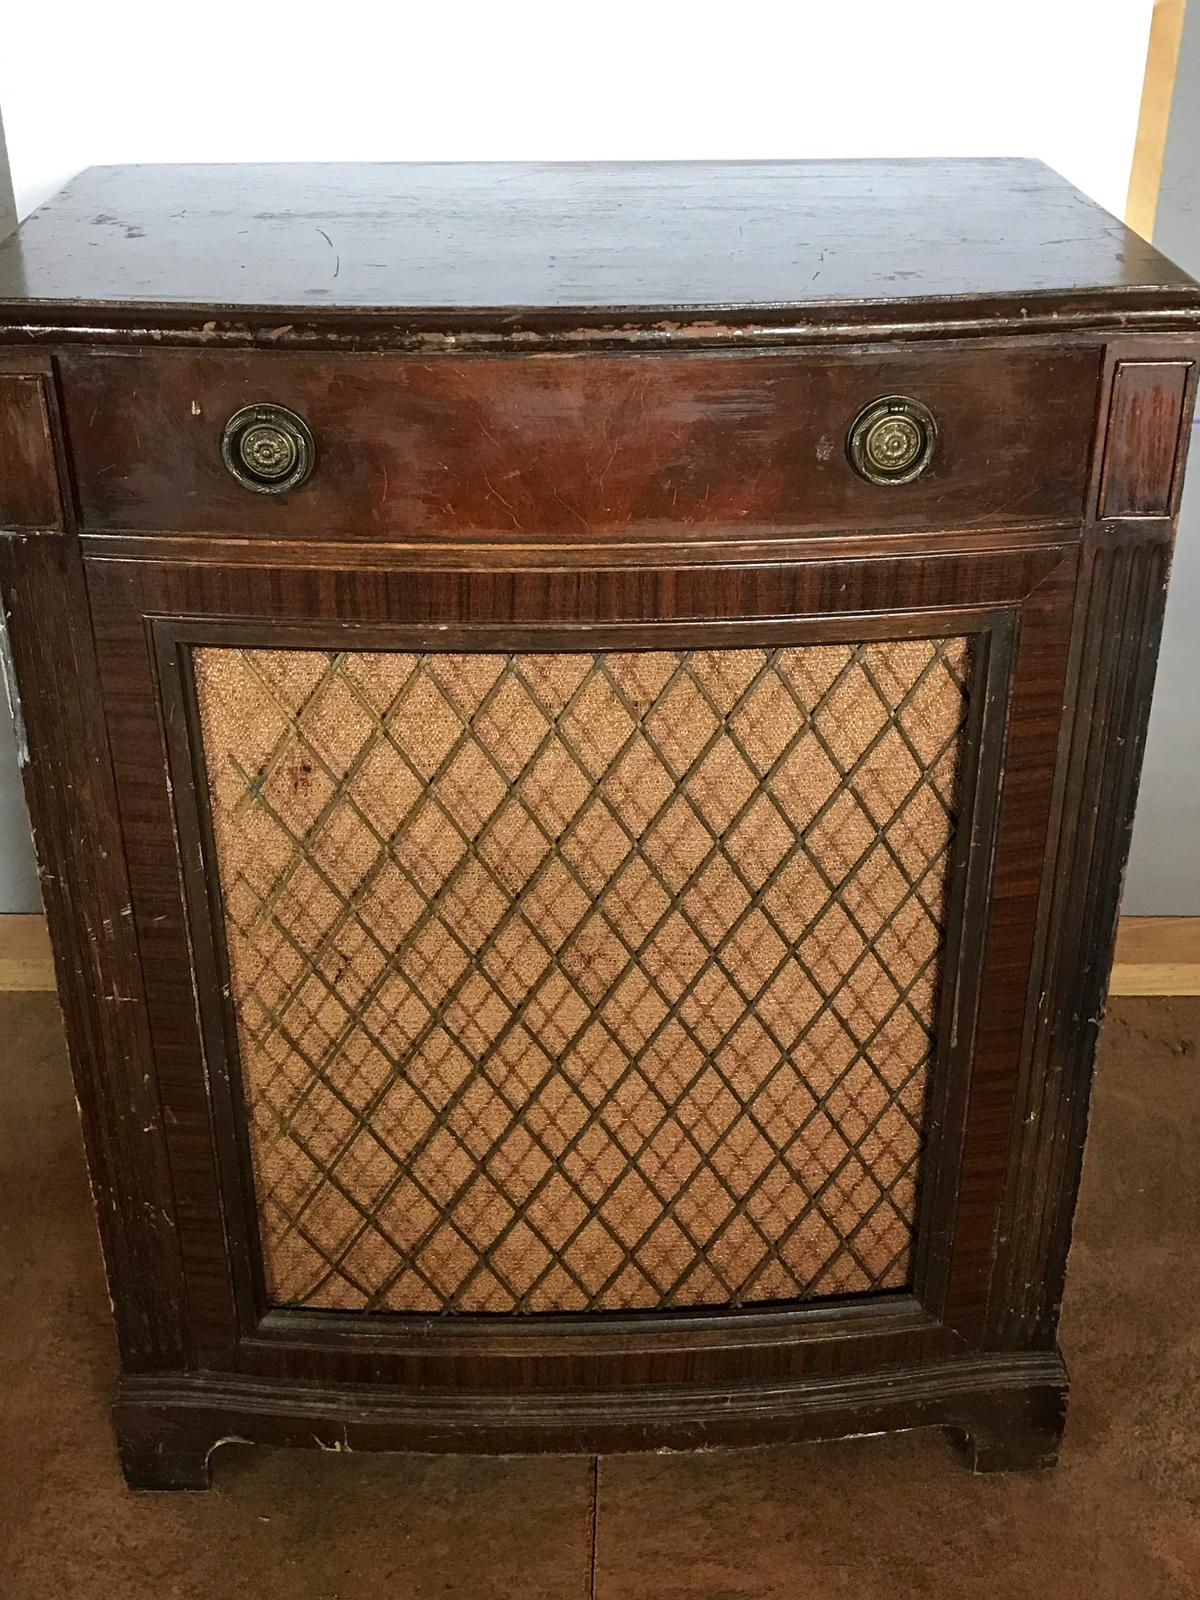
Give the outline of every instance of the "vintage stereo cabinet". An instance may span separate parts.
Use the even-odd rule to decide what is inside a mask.
[[[1040,1466],[1056,1458],[1068,1386],[1055,1331],[1196,380],[1200,288],[1041,165],[1018,160],[754,164],[144,167],[87,171],[0,247],[0,551],[13,703],[119,1340],[115,1430],[131,1484],[201,1487],[223,1439],[372,1450],[590,1451],[699,1446],[937,1426],[964,1438],[976,1468]]]

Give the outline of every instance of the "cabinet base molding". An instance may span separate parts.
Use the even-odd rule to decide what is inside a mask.
[[[1068,1378],[1060,1352],[1006,1353],[873,1371],[847,1377],[734,1388],[644,1388],[622,1392],[491,1394],[297,1388],[215,1376],[122,1379],[113,1412],[121,1463],[130,1486],[141,1489],[207,1489],[213,1456],[221,1445],[235,1443],[306,1447],[341,1452],[372,1451],[490,1454],[674,1451],[859,1437],[923,1428],[948,1430],[974,1472],[1037,1470],[1055,1465],[1065,1420]]]

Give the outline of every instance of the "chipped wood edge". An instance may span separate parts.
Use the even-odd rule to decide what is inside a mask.
[[[1127,198],[1126,219],[1128,226],[1150,242],[1154,229],[1187,0],[1154,0],[1140,108]]]

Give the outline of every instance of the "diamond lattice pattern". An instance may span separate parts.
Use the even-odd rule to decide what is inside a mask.
[[[422,1312],[533,1312],[741,1304],[902,1287],[908,1277],[969,646],[957,639],[622,653],[429,653],[198,648],[194,660],[268,1295],[274,1304]]]

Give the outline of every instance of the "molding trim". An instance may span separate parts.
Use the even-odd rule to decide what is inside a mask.
[[[408,353],[430,358],[485,353],[524,353],[817,347],[974,338],[1057,338],[1066,334],[1129,334],[1190,333],[1200,327],[1200,292],[1194,284],[1076,290],[1066,302],[1058,291],[1034,291],[1021,297],[984,296],[959,302],[953,298],[758,308],[720,321],[684,306],[664,320],[661,308],[598,308],[592,326],[580,327],[579,312],[533,311],[496,329],[479,313],[411,310],[399,322],[391,312],[322,313],[307,307],[290,315],[285,308],[239,313],[237,320],[184,308],[154,307],[152,326],[126,312],[62,303],[50,314],[33,303],[0,302],[0,350],[11,346],[26,355],[35,346],[138,347],[291,351]]]
[[[519,1397],[457,1392],[300,1388],[212,1373],[122,1376],[113,1410],[123,1468],[134,1488],[207,1488],[212,1454],[223,1443],[317,1446],[331,1451],[468,1448],[475,1453],[514,1453],[552,1449],[586,1453],[827,1439],[920,1427],[946,1428],[963,1440],[974,1471],[1025,1470],[1054,1464],[1069,1383],[1058,1349],[1044,1351],[983,1353],[931,1363],[785,1384],[535,1393]]]

